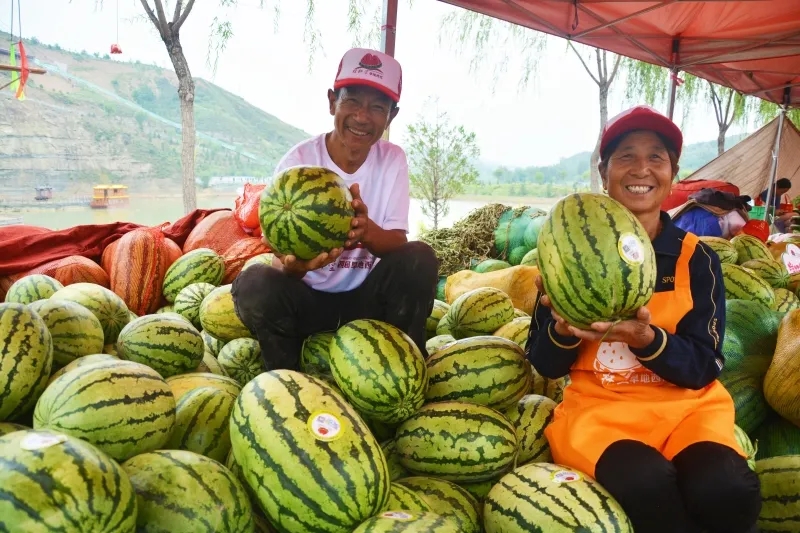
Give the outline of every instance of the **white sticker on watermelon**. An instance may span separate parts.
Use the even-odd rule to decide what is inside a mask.
[[[618,251],[622,259],[627,263],[631,265],[639,265],[643,263],[645,259],[644,247],[641,241],[636,235],[630,233],[626,233],[621,235],[618,241]]]
[[[408,521],[412,520],[416,517],[409,513],[402,511],[390,511],[379,515],[384,518],[390,518],[395,520],[404,521]]]
[[[48,433],[41,433],[37,432],[28,434],[21,440],[20,445],[21,448],[28,451],[34,451],[44,449],[60,443],[66,442],[67,438],[63,435]]]
[[[558,483],[568,483],[582,480],[583,478],[581,474],[577,472],[573,471],[564,470],[560,470],[553,473],[551,477],[553,482]]]
[[[327,412],[319,411],[312,414],[308,420],[308,425],[309,431],[319,440],[326,441],[332,441],[338,439],[343,434],[344,426],[343,422],[336,416]]]

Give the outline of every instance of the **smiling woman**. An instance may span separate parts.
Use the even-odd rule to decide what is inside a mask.
[[[529,359],[541,376],[555,379],[570,374],[571,382],[546,431],[554,461],[593,476],[616,498],[630,518],[635,531],[674,533],[705,532],[753,533],[761,505],[759,478],[748,468],[744,453],[734,438],[734,406],[730,396],[718,379],[724,360],[721,352],[725,322],[725,301],[719,257],[695,235],[679,229],[660,208],[677,173],[683,135],[673,122],[648,106],[638,106],[610,120],[601,137],[599,172],[608,195],[621,203],[639,219],[651,239],[656,256],[657,279],[654,295],[633,319],[615,323],[594,323],[589,330],[576,328],[552,310],[541,283],[526,347]]]

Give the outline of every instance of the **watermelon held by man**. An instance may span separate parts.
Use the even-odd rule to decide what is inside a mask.
[[[273,250],[283,255],[292,255],[301,260],[310,260],[331,250],[344,247],[355,213],[352,205],[353,197],[345,182],[335,171],[319,166],[303,165],[288,168],[278,173],[270,186],[264,189],[260,198],[259,217],[262,233]]]

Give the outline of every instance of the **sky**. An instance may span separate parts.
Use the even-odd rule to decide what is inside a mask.
[[[555,164],[562,158],[594,148],[599,128],[598,89],[564,40],[549,38],[535,75],[526,87],[519,87],[522,55],[499,42],[485,52],[481,69],[470,69],[475,50],[439,36],[443,17],[459,9],[434,0],[400,0],[395,56],[403,67],[403,92],[398,115],[390,130],[390,140],[403,146],[407,125],[436,111],[446,112],[451,121],[475,132],[482,159],[490,164],[514,167]],[[217,0],[198,0],[181,31],[181,41],[193,75],[211,81],[273,115],[312,134],[328,131],[333,124],[327,108],[326,91],[331,85],[342,53],[354,44],[354,36],[347,31],[347,0],[316,0],[314,23],[321,49],[314,51],[306,38],[305,20],[306,0],[264,0],[240,0],[234,9],[221,9]],[[172,69],[166,50],[151,23],[145,20],[140,0],[81,0],[23,0],[22,5],[22,38],[36,37],[42,42],[77,51],[108,53],[111,43],[118,43],[124,52],[114,60],[144,62]],[[712,108],[700,105],[684,123],[680,107],[675,115],[688,143],[717,139],[717,127]],[[230,20],[234,34],[213,72],[207,60],[213,17]],[[619,80],[608,104],[611,116],[636,103],[624,100],[624,79]],[[380,13],[382,0],[362,0],[367,6],[363,24],[371,24]],[[0,29],[7,32],[10,27],[11,0],[0,0]],[[493,66],[507,56],[512,58],[506,73],[495,78]],[[281,7],[276,23],[275,4]],[[728,135],[742,131],[734,126]]]

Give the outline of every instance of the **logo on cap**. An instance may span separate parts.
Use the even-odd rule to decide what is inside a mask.
[[[377,55],[370,53],[366,53],[359,62],[360,67],[368,70],[381,72],[382,62]]]

